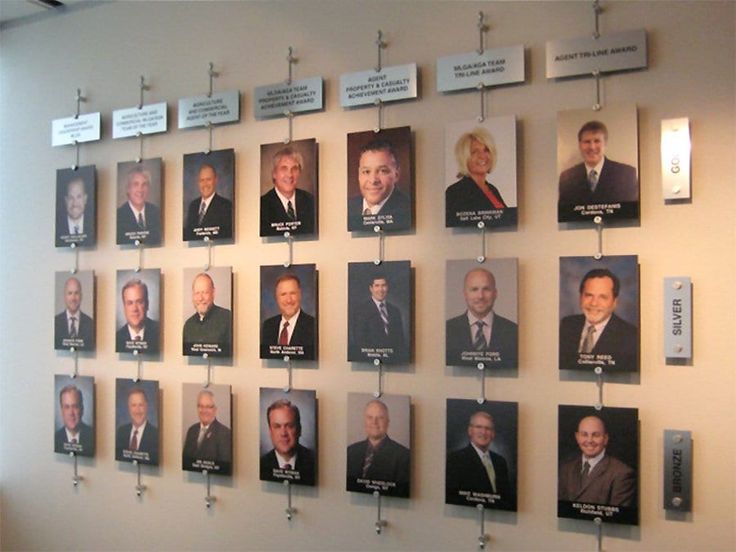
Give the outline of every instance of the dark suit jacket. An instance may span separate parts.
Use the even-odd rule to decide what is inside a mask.
[[[137,349],[142,353],[149,354],[157,354],[160,349],[159,338],[160,340],[160,326],[158,321],[147,318],[144,321],[144,330],[145,340],[140,342],[135,342],[130,340],[130,334],[128,330],[127,323],[120,328],[116,333],[116,352],[131,352]],[[146,344],[148,347],[136,347],[135,344]]]
[[[145,202],[145,211],[146,227],[144,231],[140,229],[134,214],[127,201],[117,209],[117,244],[133,244],[137,238],[142,243],[149,245],[160,245],[161,241],[161,215],[159,207],[149,202]]]
[[[612,355],[615,365],[610,365],[604,362],[600,362],[592,364],[578,363],[579,354],[577,351],[585,321],[584,315],[570,315],[562,319],[560,325],[559,356],[559,369],[578,369],[603,365],[605,370],[614,371],[637,371],[639,366],[639,333],[636,327],[620,318],[614,313],[599,338],[592,352],[595,355]]]
[[[201,225],[199,222],[199,209],[202,198],[198,197],[189,204],[184,230],[183,241],[190,241],[201,240],[206,236],[219,239],[231,239],[233,236],[233,205],[231,201],[215,193],[205,214]],[[217,231],[196,232],[197,230],[206,228],[208,227],[218,227]]]
[[[195,355],[200,355],[204,352],[208,352],[209,356],[218,356],[227,357],[231,356],[232,346],[232,311],[214,304],[201,322],[196,312],[186,320],[183,330],[183,352],[184,356]],[[194,344],[218,346],[221,351],[203,350],[195,350]]]
[[[379,448],[375,453],[370,467],[367,473],[363,477],[363,466],[368,443],[367,439],[350,445],[347,449],[347,476],[346,489],[350,491],[372,493],[375,489],[367,488],[366,484],[360,483],[356,479],[366,479],[396,483],[395,487],[380,491],[381,495],[392,496],[409,497],[410,481],[410,453],[409,449],[391,439],[387,436]]]
[[[616,458],[606,454],[603,458],[589,473],[585,482],[581,484],[582,456],[578,455],[562,464],[559,469],[558,494],[558,500],[617,506],[636,507],[636,475],[633,469]]]
[[[136,452],[131,452],[131,457],[126,458],[123,454],[123,450],[129,450],[130,438],[133,424],[129,423],[118,427],[116,431],[115,459],[119,461],[131,461],[135,459],[140,463],[147,464],[158,465],[159,461],[159,432],[157,427],[153,425],[148,421],[142,438],[138,444],[138,448]],[[148,453],[148,459],[143,455],[135,453]]]
[[[80,456],[94,456],[94,434],[91,427],[80,421],[79,426],[79,443],[76,445],[68,442],[64,425],[55,432],[55,446],[54,451],[60,453],[68,454],[70,452],[74,452]]]
[[[496,367],[507,367],[516,368],[518,364],[518,328],[517,324],[494,313],[491,331],[491,340],[484,351],[496,352],[500,353],[500,360],[494,361],[492,357],[484,357],[482,351],[470,360],[462,360],[462,352],[475,352],[472,344],[473,338],[473,332],[469,325],[466,313],[448,320],[446,324],[446,365],[470,365],[482,361]]]
[[[516,207],[509,208],[506,204],[497,188],[488,182],[486,184],[491,192],[503,203],[502,214],[499,216],[487,214],[479,214],[480,211],[497,211],[485,194],[478,187],[472,178],[465,176],[458,181],[448,187],[445,192],[446,206],[446,227],[467,226],[476,226],[479,221],[483,221],[494,226],[511,225],[516,223]],[[460,220],[459,213],[471,213],[474,215],[464,220]]]
[[[70,234],[66,209],[63,205],[57,210],[56,231],[56,238],[55,243],[56,247],[67,247],[74,243],[79,246],[93,246],[96,242],[96,225],[94,199],[91,195],[84,210],[84,227],[79,235]]]
[[[291,471],[295,471],[299,473],[300,479],[294,479],[287,473],[280,475],[274,474],[274,470],[279,469],[279,465],[274,448],[260,458],[260,480],[271,481],[278,481],[289,480],[290,483],[308,485],[314,485],[316,476],[315,463],[314,455],[310,449],[297,443],[297,455],[296,462]]]
[[[476,502],[470,501],[458,493],[462,491],[468,491],[482,493],[494,493],[486,469],[472,445],[468,444],[465,448],[452,452],[447,456],[446,471],[446,503],[475,506]],[[489,450],[496,477],[496,486],[495,493],[501,497],[493,503],[487,502],[487,507],[516,511],[516,494],[510,483],[507,461],[501,455]]]
[[[293,234],[313,234],[315,230],[315,203],[312,194],[296,187],[295,192],[296,199],[297,219],[301,224],[297,226],[290,220],[275,190],[272,189],[261,197],[260,204],[260,236],[269,236],[280,235],[287,230]],[[272,227],[272,223],[282,223],[276,227]]]
[[[378,225],[389,230],[401,230],[411,228],[411,200],[395,186],[393,192],[378,214],[379,215],[363,216],[362,212],[363,204],[363,196],[358,196],[350,198],[348,204],[348,230],[352,231],[371,230],[374,225]]]
[[[281,315],[274,316],[264,321],[261,334],[261,358],[280,358],[287,354],[299,359],[312,360],[316,359],[316,341],[315,318],[306,313],[302,310],[300,313],[288,346],[302,346],[303,354],[293,353],[287,352],[271,353],[269,347],[278,344]]]
[[[349,360],[369,360],[373,358],[361,352],[361,348],[373,348],[377,349],[392,348],[394,352],[381,360],[390,363],[396,363],[409,362],[409,347],[405,337],[401,312],[397,307],[385,300],[388,317],[388,335],[384,329],[384,324],[378,309],[371,298],[355,307],[352,322],[353,327],[352,340],[349,352]]]
[[[66,315],[66,309],[55,316],[55,333],[54,335],[55,349],[59,350],[68,349],[72,346],[79,350],[94,350],[95,346],[94,331],[94,324],[92,319],[80,310],[79,313],[79,321],[78,336],[75,340],[69,336],[69,331]],[[64,345],[64,340],[70,340],[68,345]]]
[[[606,204],[624,202],[637,202],[639,198],[639,190],[636,175],[636,169],[632,166],[606,158],[594,192],[590,192],[585,165],[581,163],[561,173],[559,183],[559,203],[570,205]]]
[[[193,466],[195,461],[202,460],[214,462],[219,468],[215,473],[226,474],[231,473],[232,459],[232,438],[230,429],[215,419],[210,426],[200,447],[197,447],[197,441],[200,429],[200,422],[193,424],[187,431],[183,449],[183,470],[198,471],[206,468]]]

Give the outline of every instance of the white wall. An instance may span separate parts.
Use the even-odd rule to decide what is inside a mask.
[[[520,369],[488,380],[488,398],[520,402],[519,512],[487,514],[492,549],[591,549],[596,545],[592,523],[556,519],[556,405],[594,403],[598,394],[593,381],[563,380],[557,368],[558,257],[595,253],[595,230],[561,228],[556,221],[556,111],[593,104],[593,80],[546,81],[544,74],[545,41],[589,35],[593,20],[589,2],[346,2],[334,1],[287,2],[111,3],[1,31],[0,40],[0,175],[0,290],[0,429],[1,545],[3,549],[474,549],[479,528],[475,510],[443,505],[445,398],[477,398],[480,384],[475,372],[444,367],[444,259],[476,257],[481,243],[476,232],[453,232],[443,227],[443,130],[445,123],[478,115],[478,93],[439,95],[435,90],[435,59],[477,48],[476,13],[484,9],[490,20],[489,46],[526,45],[529,82],[488,92],[490,114],[515,114],[519,122],[519,228],[488,234],[488,255],[519,257]],[[641,423],[641,526],[604,528],[606,549],[655,550],[734,549],[735,395],[732,280],[736,268],[732,198],[734,191],[734,4],[730,2],[661,2],[604,2],[602,32],[646,28],[649,42],[649,70],[603,78],[604,103],[634,101],[639,105],[641,224],[604,230],[605,254],[638,254],[641,262],[642,358],[639,382],[606,384],[605,404],[639,408]],[[346,133],[375,127],[376,109],[343,110],[339,106],[338,75],[375,64],[375,32],[381,28],[386,35],[385,65],[416,62],[421,71],[421,99],[385,108],[385,126],[410,125],[415,133],[417,232],[385,239],[387,260],[411,259],[416,275],[416,362],[408,369],[387,374],[386,391],[412,394],[414,407],[413,498],[386,500],[383,514],[390,524],[382,537],[374,534],[375,499],[344,492],[346,392],[374,390],[375,373],[345,360],[347,261],[373,260],[379,248],[375,237],[353,237],[345,230]],[[285,488],[258,481],[258,387],[285,385],[286,372],[258,359],[258,265],[284,262],[287,245],[258,238],[259,144],[280,141],[288,132],[285,120],[255,122],[252,116],[252,88],[285,79],[287,46],[300,58],[294,77],[325,76],[327,110],[295,119],[295,138],[316,137],[320,145],[320,239],[295,243],[295,262],[316,262],[320,271],[320,361],[294,373],[294,387],[316,389],[320,403],[320,485],[315,489],[295,489],[296,518],[287,523]],[[216,246],[213,263],[235,267],[236,348],[233,365],[215,368],[214,381],[234,386],[235,476],[215,482],[216,507],[205,511],[203,478],[180,470],[181,383],[204,381],[204,370],[180,356],[182,268],[205,263],[205,249],[185,246],[180,238],[182,155],[207,148],[207,132],[175,129],[176,99],[206,93],[209,61],[222,73],[215,89],[244,91],[243,123],[215,129],[215,148],[235,147],[237,168],[237,233],[235,245]],[[137,253],[114,246],[115,164],[138,156],[137,140],[111,141],[111,110],[137,104],[139,74],[153,86],[145,100],[170,102],[170,132],[144,140],[144,157],[164,157],[166,185],[165,247],[145,251],[144,265],[164,270],[165,346],[161,362],[144,362],[143,376],[160,380],[163,391],[163,463],[159,470],[143,469],[143,482],[150,487],[141,501],[134,496],[135,471],[114,461],[114,378],[134,376],[137,364],[114,353],[115,270],[136,266]],[[52,453],[53,373],[71,373],[73,360],[52,350],[53,273],[73,266],[73,253],[53,248],[55,170],[74,163],[74,147],[50,148],[50,120],[72,114],[77,86],[90,98],[83,110],[103,112],[104,139],[81,148],[81,163],[98,166],[100,223],[98,248],[80,253],[80,268],[96,270],[98,347],[95,355],[80,360],[80,373],[97,378],[98,454],[79,463],[85,481],[74,491],[70,458]],[[691,366],[666,366],[662,352],[662,277],[688,274],[694,280],[695,358]],[[666,206],[661,198],[659,170],[659,120],[679,116],[691,118],[693,142],[693,202]],[[695,440],[694,512],[684,516],[667,515],[662,508],[662,433],[665,428],[691,429]]]

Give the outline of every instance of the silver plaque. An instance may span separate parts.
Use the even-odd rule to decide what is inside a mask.
[[[647,58],[646,30],[638,30],[602,35],[599,39],[589,38],[581,38],[565,40],[549,41],[546,45],[546,78],[554,78],[591,74],[596,70],[602,73],[633,69],[647,68]]]
[[[690,277],[666,277],[664,283],[664,357],[672,358],[688,359],[692,357],[692,285]]]
[[[218,93],[213,93],[211,97],[201,96],[179,99],[178,128],[188,128],[205,126],[209,123],[216,124],[239,121],[240,116],[239,111],[239,91],[229,91]]]
[[[417,97],[417,64],[407,64],[398,66],[386,67],[379,71],[371,70],[353,73],[344,74],[340,76],[340,88],[341,106],[348,107],[360,105],[373,104],[378,100],[387,102]]]
[[[135,136],[139,133],[144,135],[165,132],[167,129],[167,107],[165,102],[155,104],[145,105],[140,108],[134,107],[116,110],[113,111],[113,139]]]
[[[664,430],[664,481],[663,506],[665,510],[670,510],[688,512],[692,510],[692,469],[693,457],[691,432],[679,430]]]
[[[665,200],[672,199],[689,199],[691,195],[691,172],[690,168],[691,154],[691,140],[688,118],[678,118],[674,119],[665,119],[661,121],[661,167],[663,196]]]
[[[100,139],[100,112],[84,114],[75,117],[71,117],[52,120],[52,146],[58,146],[84,142],[95,141]]]
[[[295,113],[319,110],[323,108],[323,80],[320,76],[291,82],[291,84],[281,83],[256,87],[254,91],[254,116],[259,119],[271,117],[284,116],[289,112]]]
[[[437,58],[437,91],[444,92],[477,88],[479,84],[488,87],[511,83],[524,82],[524,45],[503,48],[487,49],[481,54],[474,52]]]

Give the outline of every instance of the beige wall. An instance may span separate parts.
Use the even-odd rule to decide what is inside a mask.
[[[589,35],[594,19],[588,2],[332,2],[111,3],[1,31],[0,39],[1,237],[0,441],[1,541],[2,549],[474,549],[479,527],[475,510],[443,505],[445,398],[477,398],[480,384],[475,371],[444,367],[444,260],[476,257],[481,244],[477,232],[454,232],[443,227],[443,130],[446,123],[478,115],[478,93],[440,95],[435,90],[435,59],[440,56],[471,51],[477,47],[476,13],[484,9],[489,19],[488,46],[526,45],[528,83],[489,91],[490,115],[516,114],[519,124],[519,229],[488,234],[488,255],[519,258],[520,369],[487,380],[488,398],[519,402],[519,512],[487,514],[492,549],[594,549],[593,523],[556,519],[556,405],[594,403],[598,395],[592,379],[562,379],[557,368],[558,257],[596,252],[595,230],[563,228],[556,223],[556,111],[593,105],[595,86],[590,78],[550,82],[544,76],[545,41]],[[649,70],[603,78],[603,103],[631,101],[638,103],[641,184],[641,224],[604,230],[604,253],[640,255],[642,308],[642,365],[640,377],[604,385],[605,405],[639,408],[641,423],[641,526],[604,528],[606,549],[649,550],[734,549],[736,423],[733,333],[734,215],[734,4],[730,2],[604,2],[602,32],[646,28],[649,38]],[[411,125],[415,134],[417,231],[385,239],[387,260],[411,259],[416,274],[416,361],[410,368],[386,374],[387,392],[412,394],[414,419],[412,500],[386,500],[383,514],[390,524],[382,537],[373,533],[376,510],[373,497],[344,492],[346,392],[374,390],[374,371],[346,362],[346,262],[372,260],[378,253],[377,237],[352,237],[345,229],[346,133],[375,127],[376,109],[340,109],[338,75],[374,66],[376,29],[382,29],[388,41],[384,64],[418,63],[421,99],[385,107],[385,127]],[[320,361],[294,371],[294,387],[316,389],[319,400],[320,486],[294,490],[295,520],[285,521],[286,489],[258,481],[258,387],[285,385],[286,371],[258,359],[258,266],[286,261],[287,245],[258,238],[259,144],[280,141],[287,133],[286,120],[256,122],[252,115],[253,87],[285,79],[287,46],[300,58],[294,77],[325,76],[326,111],[295,118],[294,138],[316,137],[320,145],[320,239],[295,243],[294,262],[316,262],[320,273]],[[214,482],[215,507],[205,511],[203,477],[180,470],[181,383],[204,381],[204,369],[180,356],[182,268],[205,264],[206,249],[186,246],[180,240],[182,155],[207,148],[207,132],[176,130],[176,100],[206,92],[208,61],[222,72],[215,89],[244,91],[243,122],[214,130],[215,148],[235,147],[237,168],[237,233],[235,245],[214,247],[214,264],[233,265],[236,343],[233,365],[215,368],[214,381],[234,386],[235,476]],[[111,140],[111,110],[137,104],[139,74],[152,84],[145,102],[168,101],[171,131],[144,140],[144,156],[165,158],[165,247],[144,252],[144,267],[163,269],[165,346],[161,362],[143,362],[143,376],[160,380],[163,393],[163,466],[142,471],[149,489],[140,501],[134,495],[135,471],[114,461],[114,379],[135,376],[137,364],[114,353],[115,270],[137,266],[137,253],[114,246],[115,164],[138,156],[138,140]],[[71,488],[72,460],[52,452],[53,374],[72,372],[72,358],[52,351],[53,272],[72,267],[74,254],[53,248],[54,170],[74,163],[73,147],[50,148],[50,120],[72,114],[77,86],[90,98],[83,110],[103,112],[103,140],[81,148],[81,163],[98,166],[100,223],[98,248],[80,253],[80,267],[97,271],[98,353],[80,360],[80,373],[97,378],[98,454],[93,460],[80,460],[81,488]],[[694,281],[695,357],[691,366],[666,366],[662,352],[662,277],[689,274]],[[693,203],[665,205],[660,190],[659,159],[660,119],[689,116],[693,140]],[[665,428],[691,429],[695,442],[694,512],[680,518],[662,510],[662,433]]]

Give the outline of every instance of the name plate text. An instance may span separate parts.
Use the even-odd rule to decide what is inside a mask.
[[[206,96],[199,96],[180,99],[178,113],[178,128],[189,128],[205,126],[209,123],[218,124],[239,121],[240,116],[239,109],[240,105],[239,98],[239,91],[229,91],[218,93],[213,93],[211,97]]]
[[[320,76],[291,82],[291,84],[281,83],[256,87],[254,91],[254,116],[259,119],[272,117],[285,116],[288,111],[293,113],[314,111],[323,109],[323,80]]]
[[[100,139],[100,112],[94,113],[82,114],[77,117],[71,117],[52,120],[52,146],[58,146],[84,142],[95,141]]]
[[[113,111],[113,139],[137,136],[139,133],[143,135],[164,132],[167,130],[167,107],[165,102],[155,104],[145,105],[140,108],[134,107],[116,110]]]
[[[371,70],[340,75],[340,88],[341,106],[348,107],[370,104],[374,104],[377,100],[384,102],[415,98],[417,97],[417,70],[416,63],[398,66],[386,67],[379,71]]]
[[[690,277],[666,277],[664,281],[664,353],[666,358],[688,359],[692,357],[692,285]]]
[[[477,88],[479,84],[487,87],[520,82],[524,82],[524,49],[522,45],[484,50],[483,55],[476,52],[442,57],[437,59],[437,91],[444,92]]]

